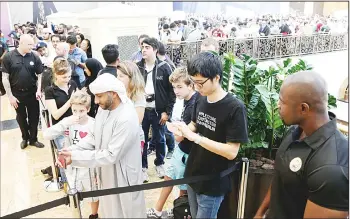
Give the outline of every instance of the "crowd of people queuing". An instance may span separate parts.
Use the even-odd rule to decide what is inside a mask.
[[[235,38],[241,38],[265,36],[278,35],[310,35],[320,33],[343,33],[348,31],[348,21],[347,17],[342,18],[338,18],[330,16],[325,17],[314,15],[316,16],[294,16],[290,15],[286,16],[269,14],[253,18],[243,18],[239,17],[233,18],[226,18],[222,16],[212,16],[188,15],[185,20],[179,20],[171,21],[170,18],[164,17],[159,19],[159,34],[160,40],[164,43],[176,43],[182,41],[195,41],[209,37],[220,39]]]
[[[15,25],[15,29],[10,35],[16,39],[17,48],[1,55],[3,94],[7,94],[10,103],[15,109],[22,136],[20,146],[23,150],[29,145],[44,148],[37,138],[40,115],[39,99],[44,99],[43,103],[51,115],[52,127],[42,127],[45,139],[54,140],[60,155],[66,162],[56,161],[60,168],[61,182],[69,184],[71,188],[86,191],[136,185],[148,182],[148,155],[155,152],[156,157],[154,161],[157,177],[166,180],[179,179],[183,177],[218,173],[233,165],[241,145],[248,142],[247,115],[245,105],[232,94],[224,91],[221,86],[223,68],[220,57],[211,52],[219,49],[216,37],[221,37],[241,35],[244,29],[257,25],[258,34],[272,34],[275,26],[279,33],[299,32],[293,22],[316,25],[316,32],[327,30],[325,20],[308,20],[297,18],[275,19],[269,15],[260,20],[237,20],[229,23],[225,19],[217,25],[208,20],[202,24],[190,17],[188,27],[186,21],[169,23],[163,20],[160,25],[162,29],[159,39],[144,34],[139,37],[139,49],[129,60],[119,60],[119,45],[109,43],[101,51],[107,65],[103,66],[98,60],[92,57],[90,41],[80,32],[79,27],[61,24],[52,28],[41,24],[34,28],[30,25]],[[321,76],[313,72],[303,72],[286,77],[280,92],[279,108],[281,117],[286,125],[294,125],[285,137],[277,154],[274,179],[267,195],[257,213],[256,218],[296,218],[309,217],[345,218],[348,214],[348,142],[336,128],[336,116],[327,112],[327,86]],[[104,218],[160,218],[167,199],[173,187],[167,187],[162,190],[154,207],[147,210],[143,191],[105,196],[88,200],[91,204],[91,218],[99,218],[98,213]],[[216,218],[225,195],[233,188],[230,175],[215,180],[179,186],[181,196],[187,194],[192,218]],[[203,38],[202,26],[206,31],[200,53],[191,58],[187,66],[177,68],[165,54],[164,43]],[[174,113],[174,104],[181,104],[182,112]],[[272,30],[265,33],[266,25]]]

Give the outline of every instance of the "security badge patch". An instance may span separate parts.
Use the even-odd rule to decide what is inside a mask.
[[[32,61],[31,60],[29,64],[32,66],[34,65],[34,62]]]
[[[295,157],[295,158],[291,160],[289,167],[292,172],[296,172],[300,170],[302,166],[302,162],[301,158],[297,157]]]

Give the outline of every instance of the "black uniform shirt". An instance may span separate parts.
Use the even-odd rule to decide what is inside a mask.
[[[23,56],[19,53],[17,49],[9,52],[4,56],[2,63],[2,71],[9,74],[9,79],[12,92],[15,96],[20,95],[24,93],[32,93],[36,91],[37,87],[37,74],[41,74],[43,71],[43,66],[41,61],[39,57],[32,52],[27,54]]]
[[[275,162],[275,173],[271,189],[270,210],[266,218],[291,218],[289,219],[303,218],[307,200],[326,208],[342,211],[348,211],[349,189],[349,176],[348,165],[349,161],[348,146],[348,140],[337,128],[336,119],[334,114],[330,113],[331,121],[324,125],[311,135],[299,141],[302,131],[300,127],[292,127],[282,142],[277,152]]]

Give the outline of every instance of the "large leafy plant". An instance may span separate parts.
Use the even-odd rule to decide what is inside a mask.
[[[300,59],[298,63],[294,64],[290,58],[283,61],[282,65],[277,65],[277,69],[271,66],[266,70],[262,70],[257,68],[258,61],[247,55],[243,55],[239,59],[232,54],[224,54],[223,64],[224,68],[222,86],[224,90],[229,91],[230,80],[233,88],[230,91],[245,104],[247,112],[249,140],[249,142],[241,147],[240,154],[249,158],[255,158],[262,151],[267,151],[268,158],[273,158],[272,149],[278,147],[283,136],[287,128],[282,122],[279,116],[278,109],[279,92],[284,78],[289,75],[293,74],[300,71],[310,70],[313,68],[304,61]],[[336,107],[336,100],[332,95],[328,94],[329,98],[329,107]]]

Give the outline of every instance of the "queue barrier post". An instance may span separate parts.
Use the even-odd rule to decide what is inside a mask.
[[[239,194],[238,201],[237,218],[244,218],[245,207],[246,193],[248,177],[249,165],[249,160],[246,158],[242,158],[241,176]]]
[[[70,189],[67,191],[67,195],[69,200],[69,208],[71,209],[72,217],[73,218],[82,218],[81,209],[80,201],[77,189],[73,188],[74,189]]]
[[[52,162],[51,166],[52,172],[52,180],[50,181],[44,181],[44,189],[48,192],[58,192],[62,190],[62,187],[59,181],[58,176],[58,169],[56,165],[55,164],[56,159],[55,152],[55,142],[52,140],[50,140],[50,147],[47,147],[47,153],[52,155]],[[43,102],[42,101],[41,97],[39,100],[42,105],[43,109],[42,111],[42,115],[45,120],[45,124],[48,129],[51,125],[51,117]]]

